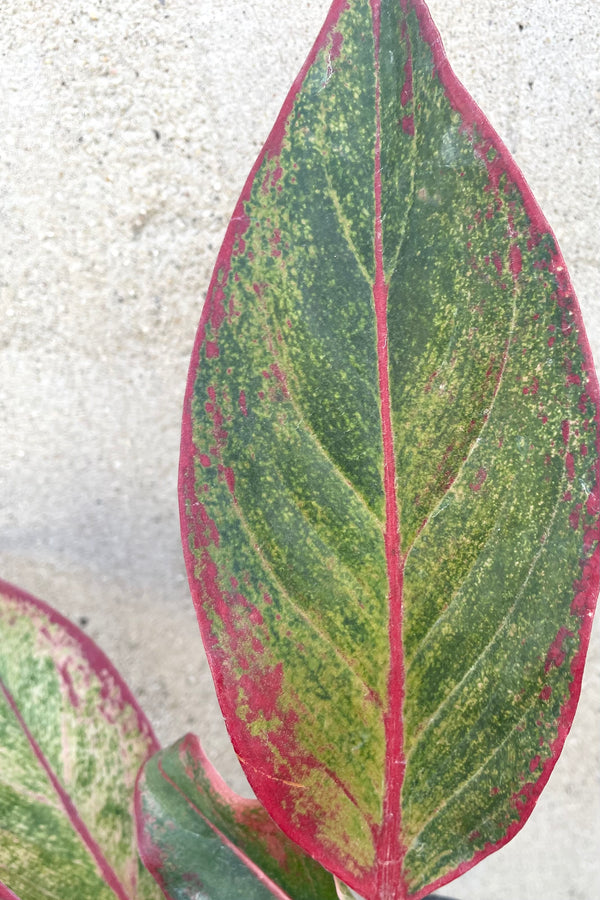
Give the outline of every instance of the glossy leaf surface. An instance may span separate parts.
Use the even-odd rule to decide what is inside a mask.
[[[158,900],[162,895],[138,859],[133,812],[135,779],[141,763],[158,748],[149,724],[117,672],[90,639],[51,608],[4,582],[0,582],[0,873],[0,897],[36,900],[45,897],[104,900]]]
[[[186,401],[181,476],[182,519],[188,568],[207,652],[232,739],[256,794],[279,824],[321,862],[368,899],[422,898],[508,840],[527,819],[563,745],[574,712],[598,585],[597,385],[576,299],[553,235],[504,146],[452,73],[422,0],[337,0],[243,191],[217,261],[195,346]]]
[[[142,860],[161,886],[166,896],[185,900],[334,900],[337,896],[333,877],[306,855],[281,832],[258,801],[241,798],[227,787],[205,756],[197,738],[190,733],[170,748],[162,750],[148,761],[141,772],[136,795],[139,844]]]

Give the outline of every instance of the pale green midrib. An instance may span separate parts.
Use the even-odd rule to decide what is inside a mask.
[[[329,636],[321,630],[305,611],[292,597],[261,549],[259,540],[247,520],[239,502],[233,496],[232,503],[242,528],[246,534],[254,551],[260,559],[262,565],[279,589],[284,600],[295,610],[297,615],[311,628],[318,638],[331,647],[338,658],[348,670],[356,681],[369,693],[373,690],[354,669],[349,661],[341,652],[337,646]]]
[[[506,347],[502,364],[490,405],[487,409],[486,417],[474,438],[465,457],[456,473],[451,485],[444,493],[427,516],[423,525],[416,533],[406,553],[405,566],[413,549],[423,534],[427,529],[431,520],[435,518],[459,481],[471,457],[480,443],[482,436],[492,420],[492,414],[503,383],[505,374],[511,359],[510,348],[511,342],[515,332],[517,314],[518,308],[517,299],[521,292],[516,283],[513,289],[513,306],[510,327],[505,343]]]
[[[506,496],[504,501],[497,513],[493,523],[490,527],[486,539],[477,556],[473,561],[457,585],[450,599],[449,603],[439,616],[435,619],[412,653],[410,661],[405,669],[407,678],[416,663],[420,652],[437,626],[452,615],[453,608],[470,577],[472,573],[480,562],[486,550],[494,538],[496,531],[496,524],[502,517],[503,511],[512,500],[508,492],[510,485],[515,480],[513,475],[510,483],[506,488]]]
[[[425,738],[426,733],[450,700],[452,696],[456,694],[475,671],[489,653],[494,645],[498,643],[501,634],[510,625],[512,617],[523,598],[526,588],[541,557],[546,548],[546,541],[542,541],[539,548],[534,557],[522,585],[491,639],[464,675],[442,702],[438,708],[432,715],[421,731],[406,758],[407,767],[418,746]],[[422,826],[411,844],[411,847],[430,822],[434,820],[456,794],[460,794],[472,777],[458,787]],[[545,532],[546,537],[549,538],[561,501],[561,495],[559,490],[549,525]],[[476,774],[482,770],[505,743],[506,739],[497,746],[480,767]],[[539,699],[536,694],[531,704],[527,708],[527,713]],[[509,736],[513,733],[514,727],[509,731]],[[518,724],[527,716],[522,716]]]

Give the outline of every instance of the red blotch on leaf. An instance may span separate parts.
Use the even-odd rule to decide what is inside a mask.
[[[240,677],[240,685],[250,712],[249,721],[253,722],[260,718],[269,721],[278,716],[278,703],[280,698],[283,680],[283,666],[281,662],[270,669],[266,669],[261,672],[260,682],[256,681],[251,675],[245,674]]]
[[[402,118],[402,128],[405,134],[413,137],[415,133],[414,118],[411,114]]]
[[[204,506],[195,496],[195,476],[194,469],[191,465],[183,474],[182,483],[183,492],[186,502],[186,518],[188,522],[188,533],[194,536],[194,548],[206,547],[212,544],[218,547],[219,541],[219,535],[215,524],[208,514]]]
[[[520,248],[515,244],[510,247],[510,268],[515,281],[518,277],[522,269],[522,256]]]
[[[586,503],[586,511],[588,516],[596,518],[600,510],[600,498],[594,493],[588,495]]]
[[[572,637],[575,635],[564,626],[561,626],[548,652],[545,663],[545,674],[549,671],[552,666],[559,668],[564,662],[566,655],[566,651],[564,648],[564,643],[568,637]]]
[[[231,494],[234,494],[235,488],[235,476],[234,472],[232,468],[220,465],[219,468],[219,474],[223,476],[229,490]]]
[[[531,802],[536,798],[538,791],[535,784],[528,782],[523,784],[519,791],[514,794],[511,799],[511,805],[520,812],[521,812],[531,805]]]
[[[577,530],[579,526],[580,517],[583,506],[583,503],[578,503],[571,512],[569,516],[569,524],[573,529]]]
[[[289,393],[286,378],[284,373],[282,372],[277,363],[271,363],[270,368],[271,372],[280,384],[283,395],[285,399],[289,399]],[[263,373],[265,377],[269,377],[268,373]]]
[[[537,377],[534,377],[532,384],[529,386],[524,387],[522,391],[523,395],[529,395],[533,396],[537,395],[539,388],[539,381]]]
[[[529,766],[530,772],[533,773],[538,767],[540,763],[541,759],[539,755],[537,755],[531,759]]]
[[[574,455],[570,452],[566,454],[565,463],[567,474],[569,481],[573,481],[575,473],[574,464]]]
[[[481,488],[485,481],[487,477],[487,472],[485,468],[481,467],[478,471],[474,482],[469,485],[472,491],[478,492]]]
[[[573,601],[570,608],[572,614],[580,617],[584,616],[592,611],[595,599],[594,586],[597,585],[598,575],[598,561],[596,556],[586,560],[583,565],[581,578],[573,583],[573,588],[575,593]],[[598,531],[596,525],[594,529],[596,541],[598,538]]]

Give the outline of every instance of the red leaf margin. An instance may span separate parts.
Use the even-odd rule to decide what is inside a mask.
[[[161,748],[151,724],[128,686],[121,675],[107,656],[93,640],[72,622],[50,605],[22,589],[0,578],[0,592],[21,603],[32,606],[48,617],[52,624],[56,625],[66,632],[81,648],[82,655],[88,662],[93,672],[102,680],[107,675],[114,679],[123,700],[123,705],[128,705],[135,711],[139,730],[141,734],[147,736],[150,746],[150,753],[155,753]]]
[[[600,457],[600,392],[593,359],[580,308],[555,236],[517,164],[481,109],[455,75],[446,55],[441,37],[424,0],[397,0],[404,12],[415,11],[423,40],[431,47],[435,72],[453,109],[461,116],[466,131],[478,130],[483,145],[491,145],[497,153],[494,163],[494,178],[506,174],[519,191],[533,230],[551,236],[557,249],[550,264],[562,297],[569,296],[579,345],[584,362],[583,373],[587,379],[586,391],[595,408],[596,449]],[[588,548],[596,542],[596,549],[583,566],[581,578],[573,584],[574,596],[572,608],[580,618],[579,649],[571,664],[572,680],[567,701],[562,707],[552,751],[535,783],[525,784],[514,798],[520,818],[510,826],[502,839],[476,853],[473,858],[411,896],[413,900],[420,900],[466,872],[486,857],[507,844],[525,825],[558,760],[571,727],[578,702],[600,581],[600,517],[586,539]],[[245,205],[250,199],[256,175],[266,159],[278,155],[284,139],[286,124],[307,74],[319,54],[329,43],[340,16],[352,0],[334,0],[310,52],[289,91],[272,129],[247,178],[235,207],[219,252],[207,293],[210,297],[228,270],[232,252],[245,227]],[[205,646],[210,646],[210,636],[203,617],[201,591],[195,577],[195,560],[187,540],[197,509],[202,517],[201,507],[194,495],[194,472],[196,456],[192,430],[192,407],[194,388],[205,332],[212,310],[204,304],[193,348],[184,401],[179,476],[180,517],[183,551],[192,595]],[[284,831],[289,829],[277,806],[266,798],[265,807]],[[595,490],[590,496],[596,511],[600,511],[600,463],[596,464]],[[308,839],[300,845],[322,862],[319,844]],[[219,670],[209,653],[208,660],[215,685],[220,683]],[[244,754],[230,722],[226,722],[234,748]],[[394,642],[401,631],[401,609],[390,614],[396,617]],[[375,20],[379,17],[381,0],[369,0]],[[385,543],[390,572],[390,555],[395,555],[395,548]],[[386,490],[388,530],[390,526],[388,479]],[[379,354],[386,338],[378,332]],[[347,873],[331,868],[334,874],[346,879]],[[382,286],[375,281],[374,295],[381,292]],[[385,377],[383,383],[383,406],[387,395]],[[517,271],[521,262],[515,258],[511,264]],[[253,787],[253,773],[249,770],[247,777]],[[397,593],[389,578],[391,596]],[[216,531],[216,525],[211,521],[204,523]],[[396,696],[404,690],[401,685],[395,688]]]

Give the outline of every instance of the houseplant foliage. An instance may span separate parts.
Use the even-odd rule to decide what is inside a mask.
[[[0,897],[37,900],[42,896],[102,900],[156,900],[163,895],[138,858],[133,812],[135,783],[140,764],[159,748],[148,721],[113,666],[86,635],[45,604],[5,582],[0,582],[0,760],[2,776],[0,787]]]
[[[278,824],[321,863],[366,898],[422,898],[509,840],[526,821],[560,751],[574,714],[598,583],[597,385],[575,297],[554,237],[508,152],[452,72],[422,0],[336,0],[242,193],[217,261],[193,355],[185,411],[180,493],[188,568],[202,633],[229,733],[254,791]]]
[[[283,835],[258,802],[239,798],[224,785],[204,755],[198,739],[189,734],[172,748],[160,750],[148,721],[113,665],[84,633],[43,602],[4,582],[0,582],[0,896],[1,900],[40,900],[41,896],[97,900],[157,900],[163,896],[180,900],[235,900],[236,896],[245,900],[306,900],[317,897],[326,900],[349,897],[342,884],[336,892],[335,879]],[[138,805],[137,829],[133,803]],[[134,791],[139,772],[139,790]]]
[[[172,747],[154,755],[145,765],[141,773],[137,791],[138,819],[140,823],[140,850],[144,863],[156,878],[168,897],[187,898],[202,897],[233,900],[315,900],[335,900],[338,896],[333,879],[323,868],[306,856],[292,841],[285,837],[258,801],[239,797],[227,787],[205,756],[197,737],[187,735]]]
[[[504,145],[453,75],[423,0],[334,0],[327,20],[246,183],[218,258],[193,353],[184,412],[180,491],[184,550],[201,630],[229,733],[258,800],[240,799],[223,784],[192,734],[160,750],[145,717],[112,665],[87,637],[48,606],[0,582],[0,807],[0,899],[35,900],[41,895],[84,898],[208,900],[349,900],[351,887],[368,900],[421,900],[507,842],[525,823],[559,755],[575,711],[598,585],[598,388],[576,299],[553,235]]]

